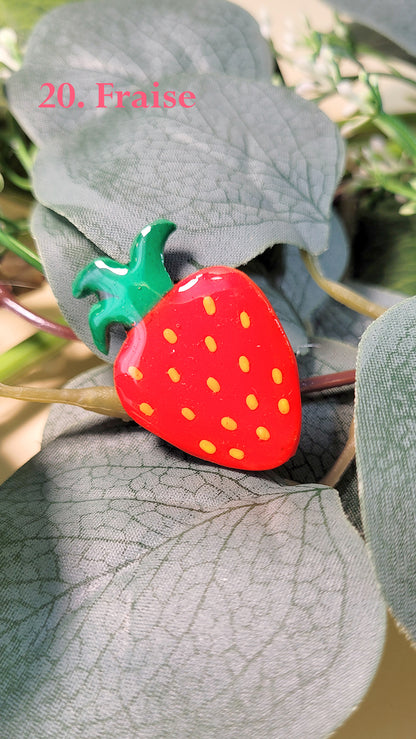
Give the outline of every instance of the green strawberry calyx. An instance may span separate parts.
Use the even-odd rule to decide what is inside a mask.
[[[95,293],[99,301],[93,305],[89,313],[89,325],[95,343],[98,349],[105,354],[109,352],[108,329],[111,324],[120,323],[128,330],[146,315],[174,285],[164,265],[163,252],[167,238],[176,228],[175,224],[165,219],[159,219],[146,226],[133,241],[128,264],[122,264],[110,258],[99,258],[90,263],[79,272],[73,283],[73,295],[77,298],[82,298],[89,294]]]

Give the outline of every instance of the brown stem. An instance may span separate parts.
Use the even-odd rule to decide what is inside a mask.
[[[12,296],[5,286],[0,286],[0,306],[8,309],[26,320],[37,328],[53,335],[69,340],[78,340],[78,338],[69,327],[56,323],[34,313],[17,302]]]
[[[340,455],[332,467],[321,480],[320,483],[332,487],[334,487],[339,481],[352,462],[355,456],[355,444],[354,421],[352,421],[349,432],[349,435],[345,446]]]
[[[14,386],[10,386],[0,383],[0,396],[12,398],[27,401],[43,403],[57,403],[73,405],[101,414],[124,419],[129,421],[129,417],[120,403],[118,396],[114,387],[102,386],[74,389],[67,388],[61,389],[35,388]]]
[[[300,380],[300,390],[303,395],[328,389],[351,385],[355,383],[355,370],[352,369],[347,371],[318,376],[314,376],[306,378]]]

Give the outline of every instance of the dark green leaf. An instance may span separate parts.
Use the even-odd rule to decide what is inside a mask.
[[[354,243],[354,264],[355,272],[360,280],[403,292],[411,295],[416,292],[416,216],[403,216],[398,213],[398,204],[393,198],[382,198],[380,202],[370,207],[368,201],[364,200],[359,212],[357,231]]]

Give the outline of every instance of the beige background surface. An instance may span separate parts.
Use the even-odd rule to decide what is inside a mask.
[[[416,653],[389,618],[388,636],[384,654],[372,686],[362,703],[344,725],[333,735],[338,739],[416,739]],[[5,479],[16,469],[39,450],[42,433],[48,409],[37,405],[2,399],[0,403],[0,481]],[[282,41],[287,19],[292,19],[294,25],[298,24],[303,12],[311,19],[317,28],[324,30],[325,24],[330,23],[331,13],[327,7],[314,0],[291,0],[290,5],[279,0],[263,0],[261,4],[251,0],[241,0],[240,4],[261,21],[265,9],[268,13],[275,45],[279,47]],[[78,343],[73,343],[26,376],[22,375],[17,379],[20,383],[56,387],[62,385],[66,379],[93,366],[97,361],[84,346]],[[0,308],[0,353],[34,332],[30,326],[20,319]],[[23,297],[22,301],[30,308],[50,317],[56,317],[57,310],[49,288],[45,285],[40,289]],[[389,98],[392,109],[400,110],[406,107],[400,93],[395,88]]]

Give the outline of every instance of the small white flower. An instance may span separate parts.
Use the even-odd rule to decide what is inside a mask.
[[[343,80],[337,84],[337,92],[344,97],[350,99],[356,95],[353,84],[347,80]]]
[[[316,92],[316,85],[312,82],[308,81],[304,81],[297,85],[295,89],[296,93],[301,96],[307,96],[309,93]]]
[[[352,117],[356,113],[360,111],[360,107],[357,103],[350,101],[343,107],[342,112],[342,116],[347,119],[348,118]]]
[[[370,148],[373,152],[382,156],[386,155],[386,140],[383,136],[377,135],[372,135],[369,140]]]

